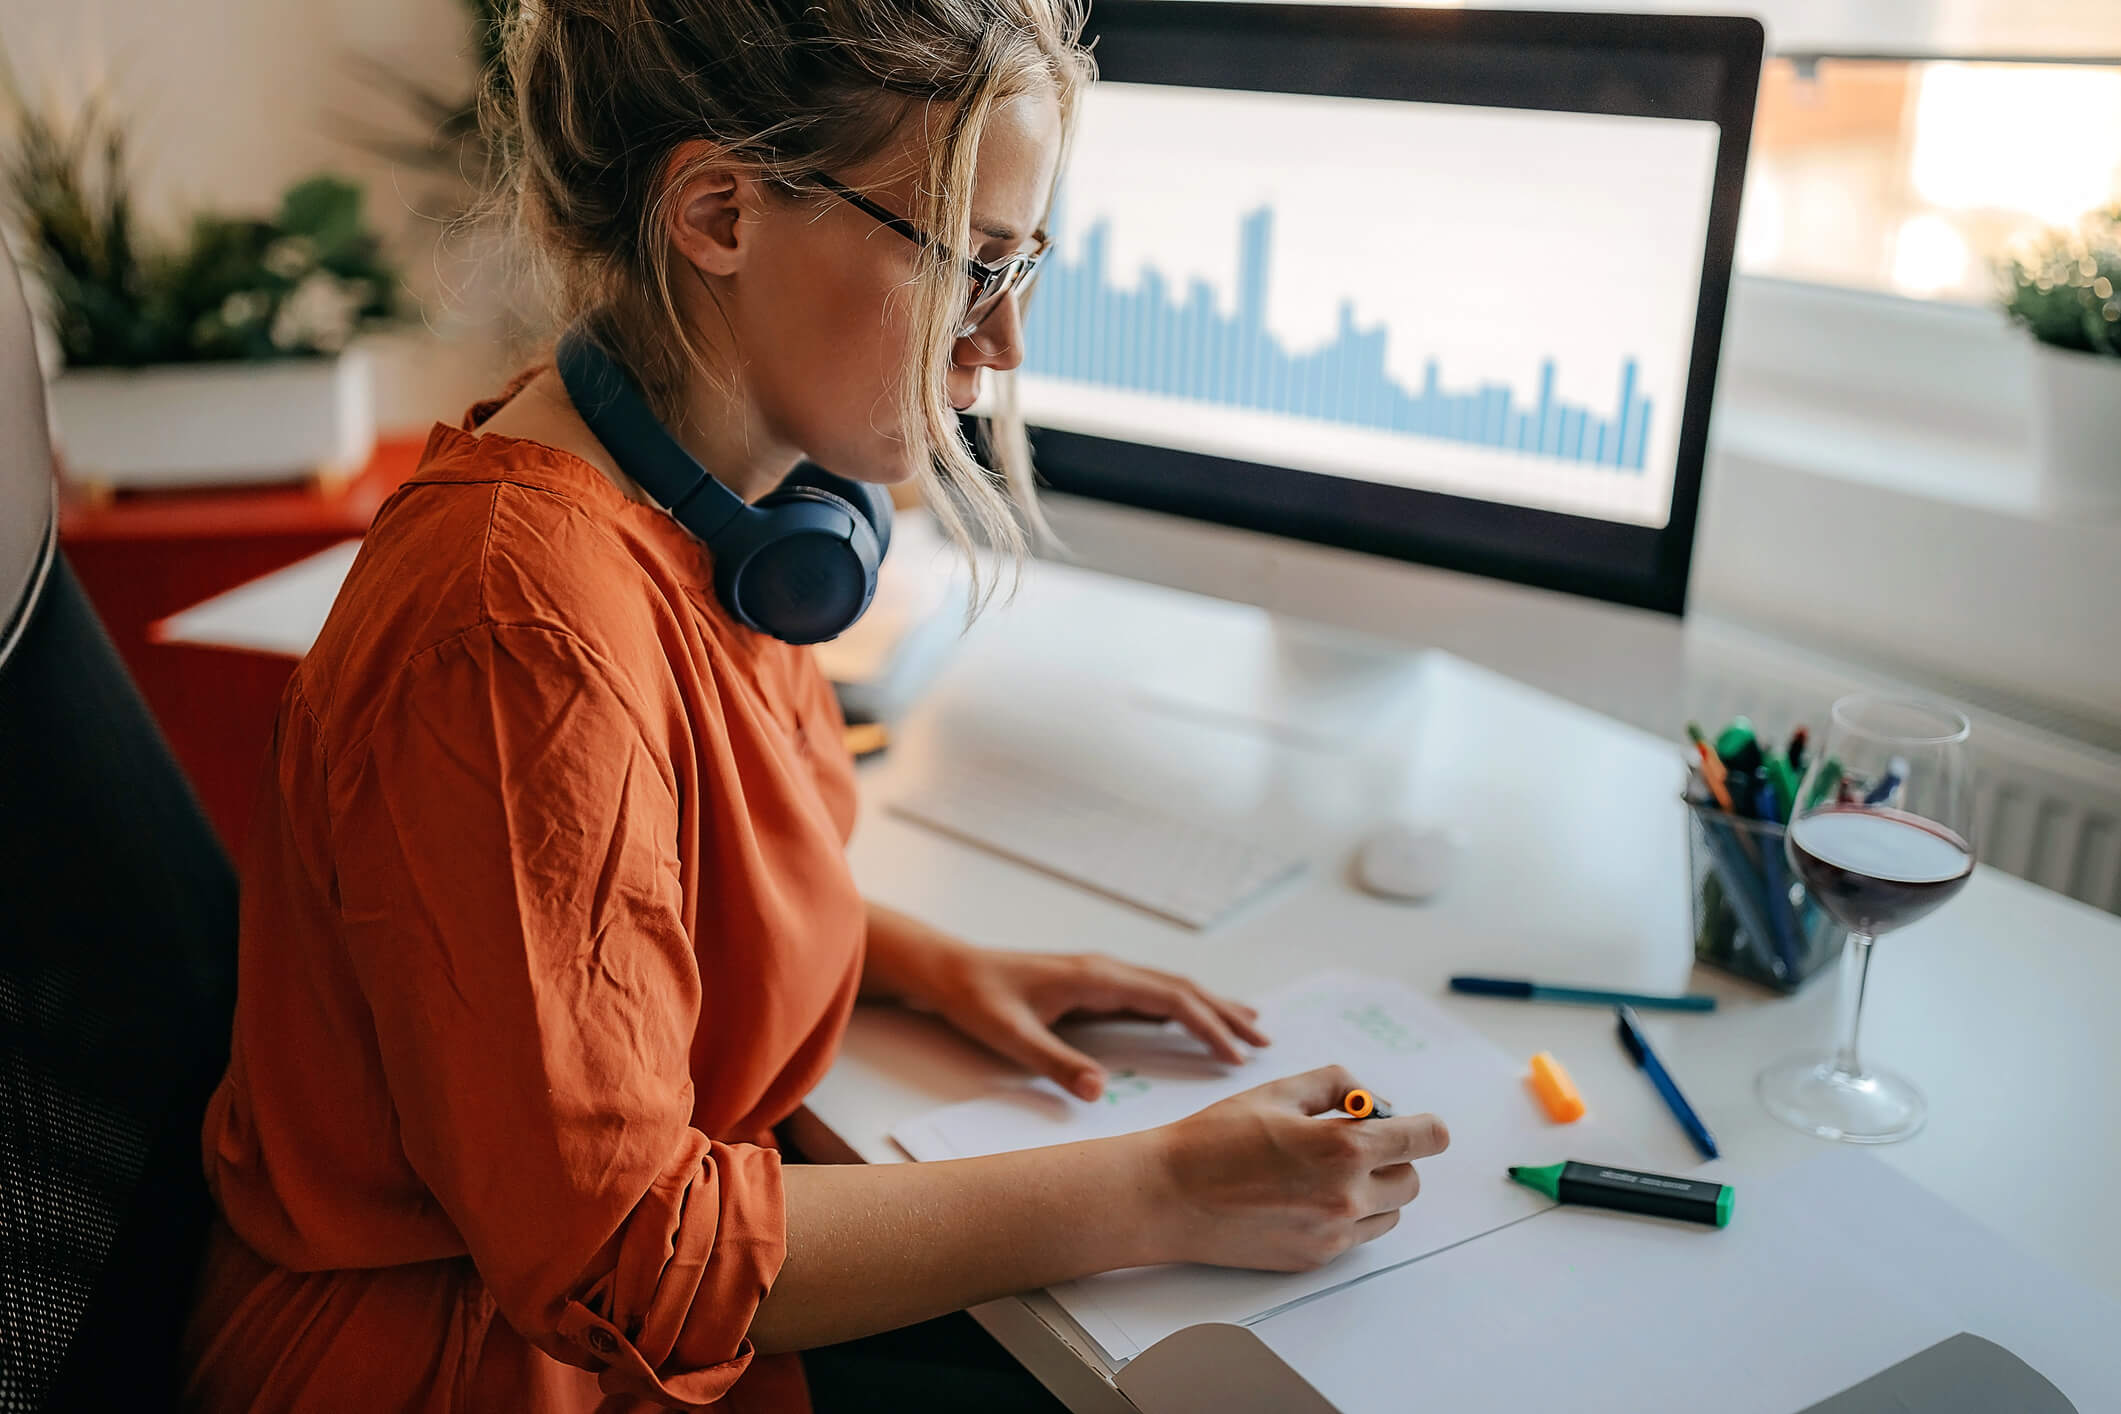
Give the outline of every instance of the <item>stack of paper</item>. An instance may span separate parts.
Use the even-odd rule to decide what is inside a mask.
[[[897,1129],[893,1137],[916,1160],[966,1157],[1133,1132],[1177,1120],[1231,1094],[1317,1066],[1340,1063],[1401,1113],[1432,1111],[1444,1119],[1452,1136],[1447,1153],[1421,1163],[1422,1192],[1393,1231],[1308,1274],[1273,1274],[1194,1266],[1142,1268],[1062,1284],[1052,1293],[1113,1363],[1122,1364],[1158,1339],[1198,1322],[1250,1323],[1304,1298],[1459,1243],[1548,1209],[1548,1200],[1506,1179],[1508,1165],[1558,1160],[1590,1122],[1558,1127],[1545,1118],[1523,1084],[1523,1067],[1423,996],[1394,981],[1327,973],[1262,1002],[1260,1026],[1275,1043],[1242,1066],[1223,1065],[1177,1028],[1110,1023],[1083,1028],[1072,1038],[1108,1067],[1110,1082],[1102,1100],[1084,1103],[1044,1080],[934,1112]]]

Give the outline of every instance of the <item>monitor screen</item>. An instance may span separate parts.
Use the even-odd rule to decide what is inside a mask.
[[[1750,21],[1109,1],[1091,13],[1101,77],[1084,98],[1049,228],[1055,242],[1029,304],[1019,394],[1046,480],[1059,489],[1676,612],[1682,604],[1760,38]]]

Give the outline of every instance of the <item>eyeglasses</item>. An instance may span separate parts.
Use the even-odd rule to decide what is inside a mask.
[[[1008,295],[1027,291],[1051,245],[1050,239],[1042,239],[1034,250],[1016,252],[993,266],[958,254],[908,221],[824,173],[812,172],[809,178],[920,248],[938,247],[949,258],[961,260],[970,279],[968,303],[956,337],[965,338],[975,332]]]

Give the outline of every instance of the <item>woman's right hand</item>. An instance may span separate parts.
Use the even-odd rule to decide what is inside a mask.
[[[1144,1135],[1154,1148],[1165,1191],[1159,1237],[1170,1245],[1164,1259],[1279,1271],[1306,1271],[1390,1230],[1420,1187],[1413,1161],[1442,1152],[1450,1140],[1443,1122],[1430,1113],[1360,1121],[1331,1115],[1358,1080],[1343,1067],[1329,1066],[1253,1088]]]

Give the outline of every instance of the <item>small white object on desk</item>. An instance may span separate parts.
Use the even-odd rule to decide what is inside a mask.
[[[1446,886],[1462,849],[1459,833],[1446,827],[1407,822],[1388,826],[1370,837],[1363,845],[1356,859],[1356,876],[1365,889],[1380,896],[1410,902],[1427,900]]]

